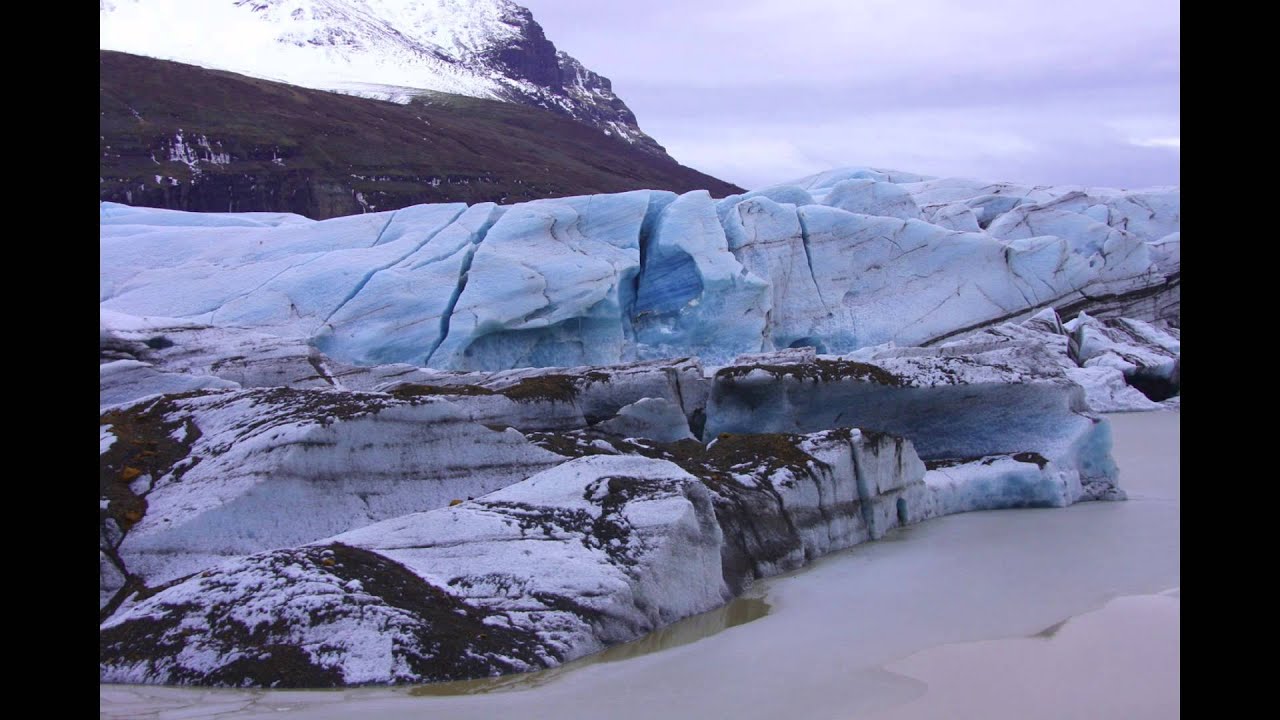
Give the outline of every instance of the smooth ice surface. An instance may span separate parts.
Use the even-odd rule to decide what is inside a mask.
[[[100,692],[102,718],[140,717],[147,713],[207,711],[215,707],[234,718],[274,718],[287,709],[291,718],[480,718],[503,717],[590,718],[774,718],[783,717],[850,718],[874,712],[907,712],[910,702],[930,702],[936,686],[909,673],[928,669],[911,656],[943,645],[1034,636],[1070,618],[1106,608],[1064,624],[1056,637],[1069,657],[1104,657],[1112,646],[1070,647],[1073,635],[1135,603],[1150,606],[1167,598],[1111,600],[1122,596],[1149,595],[1180,586],[1179,451],[1180,412],[1111,415],[1120,480],[1130,498],[1128,502],[1082,504],[1062,509],[1005,510],[948,516],[888,534],[885,540],[831,555],[807,569],[757,585],[773,609],[768,616],[699,641],[622,662],[586,665],[523,691],[444,697],[415,697],[406,689],[355,689],[331,692],[225,691],[103,685]],[[1168,708],[1177,691],[1135,682],[1131,686],[1155,688],[1139,698],[1116,684],[1093,698],[1096,717],[1139,717]],[[1168,642],[1168,624],[1120,635],[1107,633],[1098,640],[1145,643],[1131,650],[1134,655]],[[1087,662],[1054,663],[1052,679],[1069,686],[1093,676]],[[980,707],[979,717],[1023,718],[996,699]],[[1030,679],[1046,683],[1044,673]]]

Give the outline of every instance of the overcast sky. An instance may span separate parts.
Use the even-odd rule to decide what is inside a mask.
[[[614,82],[614,91],[636,112],[641,127],[682,163],[751,189],[835,167],[858,165],[1036,184],[1081,184],[1126,187],[1179,183],[1179,1],[1163,0],[515,0],[531,9],[553,43]]]

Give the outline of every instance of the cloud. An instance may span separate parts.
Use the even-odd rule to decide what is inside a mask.
[[[952,175],[1035,184],[1073,184],[1133,187],[1178,183],[1177,153],[1164,146],[1156,148],[1135,145],[1134,138],[1177,137],[1177,105],[1158,111],[1159,95],[1119,89],[1097,92],[1073,90],[1037,94],[1034,102],[980,97],[972,103],[954,93],[935,102],[877,103],[856,95],[822,97],[775,91],[760,111],[740,109],[757,105],[735,98],[736,91],[704,94],[698,102],[680,103],[683,110],[658,116],[643,126],[661,140],[679,161],[747,187],[757,187],[843,165],[867,165],[938,175]]]
[[[857,0],[698,0],[651,0],[645,3],[600,3],[581,0],[527,0],[552,41],[613,81],[616,92],[636,111],[641,125],[683,163],[741,184],[759,186],[843,164],[884,166],[919,172],[1038,183],[1068,183],[1130,186],[1178,183],[1178,152],[1166,141],[1179,137],[1179,6],[1174,0],[1081,0],[1068,4],[1053,0]]]
[[[1140,138],[1130,140],[1131,144],[1141,147],[1160,148],[1166,148],[1180,150],[1180,137],[1152,137],[1150,138]]]

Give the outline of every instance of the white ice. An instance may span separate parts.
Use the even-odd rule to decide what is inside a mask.
[[[419,698],[402,689],[352,689],[336,692],[223,691],[102,685],[100,695],[103,718],[137,717],[145,713],[220,707],[228,718],[277,718],[282,710],[297,718],[485,718],[506,716],[572,718],[849,717],[875,712],[910,714],[911,704],[954,698],[948,685],[936,685],[913,655],[949,644],[1032,637],[1076,616],[1057,632],[1064,644],[1080,629],[1090,638],[1088,647],[1045,648],[1046,657],[1079,659],[1048,667],[1038,659],[1027,681],[1075,688],[1097,677],[1095,668],[1103,658],[1141,656],[1159,660],[1160,683],[1134,676],[1132,666],[1121,665],[1112,681],[1090,696],[1091,717],[1160,717],[1177,708],[1177,687],[1166,683],[1174,657],[1142,654],[1169,638],[1170,609],[1151,600],[1120,601],[1120,606],[1139,604],[1163,613],[1151,631],[1096,632],[1098,618],[1114,617],[1117,596],[1150,595],[1180,586],[1179,413],[1113,414],[1117,457],[1129,502],[1089,503],[1068,508],[970,513],[934,520],[889,535],[885,540],[836,554],[807,569],[756,586],[773,608],[766,617],[690,644],[609,664],[583,662],[540,682],[535,675],[511,692]],[[966,705],[982,717],[1022,717],[1001,713],[1011,699],[986,697]],[[998,647],[953,671],[985,678],[975,660],[1004,662],[1009,655]]]

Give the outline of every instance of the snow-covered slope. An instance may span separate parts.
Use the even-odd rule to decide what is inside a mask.
[[[885,173],[861,169],[828,174],[826,179],[713,200],[707,192],[640,191],[536,201],[514,205],[419,205],[395,211],[312,222],[275,223],[256,216],[164,212],[103,203],[101,213],[101,308],[130,314],[170,317],[306,340],[336,361],[367,365],[401,362],[445,369],[494,370],[520,367],[600,365],[694,354],[715,365],[744,354],[806,345],[834,355],[881,344],[924,345],[1054,307],[1067,319],[1080,312],[1178,324],[1180,273],[1178,233],[1181,196],[1176,188],[1144,191],[1017,187],[954,179],[889,181]]]
[[[666,152],[638,128],[634,115],[613,92],[609,80],[589,70],[549,41],[528,10],[508,0],[181,0],[100,0],[100,48],[180,61],[315,88],[403,102],[425,90],[522,103],[566,115],[660,155]]]

